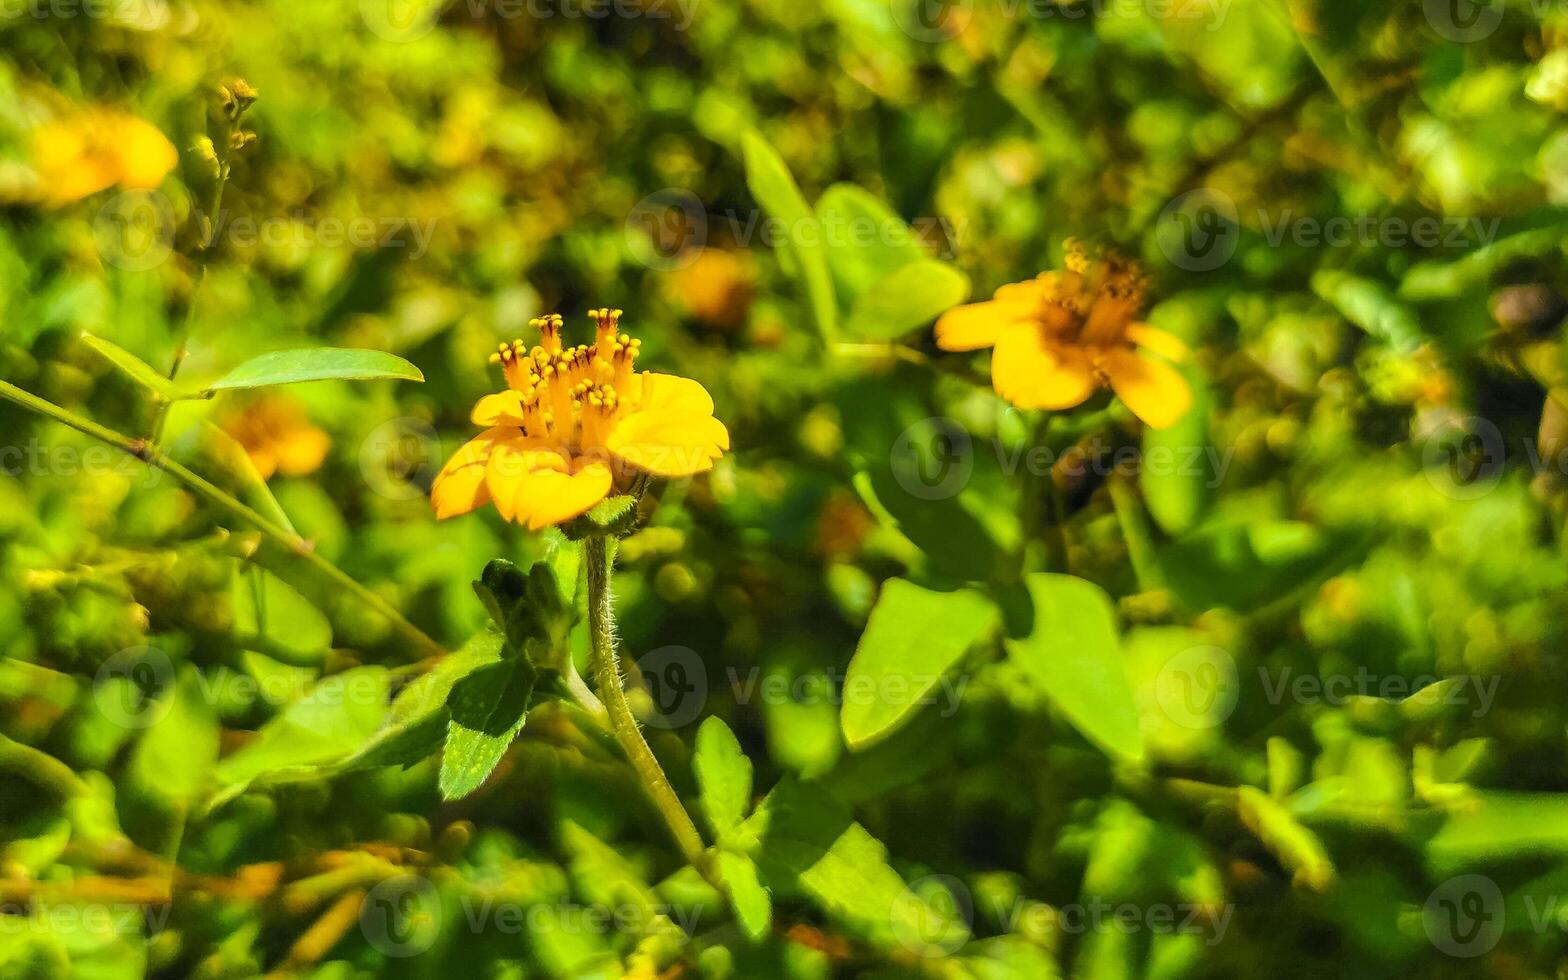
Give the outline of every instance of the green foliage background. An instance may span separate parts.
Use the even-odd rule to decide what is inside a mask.
[[[1232,977],[1556,977],[1564,967],[1568,845],[1563,433],[1561,328],[1568,189],[1568,55],[1561,13],[1544,6],[1180,0],[1174,4],[732,0],[606,4],[126,0],[0,3],[0,213],[0,379],[136,439],[160,412],[146,388],[83,337],[104,338],[162,373],[190,323],[185,377],[205,385],[257,354],[320,345],[393,351],[426,381],[330,381],[279,388],[333,443],[318,472],[262,481],[213,429],[257,397],[243,391],[175,405],[167,451],[301,537],[452,653],[438,658],[305,558],[171,477],[7,402],[0,411],[0,900],[0,977]],[[437,466],[471,434],[469,407],[499,383],[485,357],[550,310],[584,332],[583,309],[622,306],[650,367],[700,379],[736,445],[710,475],[658,488],[617,559],[619,634],[651,742],[708,839],[731,894],[724,898],[685,866],[612,742],[549,689],[564,656],[586,657],[574,546],[479,514],[437,524],[424,495]],[[1008,409],[987,387],[984,356],[938,354],[926,328],[942,308],[1058,265],[1070,236],[1142,259],[1154,280],[1152,321],[1189,341],[1199,408],[1176,429],[1151,434],[1107,398],[1053,418]],[[183,162],[156,196],[150,247],[115,190],[53,212],[28,204],[30,130],[68,104],[122,105],[168,132]],[[212,181],[191,146],[219,125],[213,91],[235,76],[260,90],[202,274],[192,248]],[[519,734],[489,729],[494,685],[533,705]],[[857,244],[814,233],[855,215],[909,236]],[[493,558],[553,568],[557,592],[507,578]],[[441,744],[464,730],[477,772],[443,772]],[[332,242],[325,223],[369,219],[375,243]],[[1215,233],[1222,262],[1186,234]]]

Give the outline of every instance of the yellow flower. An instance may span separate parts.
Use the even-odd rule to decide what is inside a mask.
[[[530,350],[520,340],[502,347],[490,360],[502,366],[509,390],[482,398],[471,413],[474,424],[489,427],[454,454],[434,481],[431,498],[439,519],[463,514],[492,501],[503,517],[536,530],[576,518],[616,491],[624,491],[642,476],[681,477],[707,471],[729,446],[729,432],[714,416],[714,402],[700,383],[676,376],[633,371],[641,343],[617,331],[621,310],[590,310],[598,328],[595,344],[562,347],[562,317],[554,315],[533,320],[542,341]]]
[[[1145,279],[1137,266],[1111,254],[1091,262],[1076,244],[1070,242],[1065,271],[1045,272],[1033,280],[1001,287],[990,301],[958,307],[941,317],[936,326],[937,345],[946,351],[970,351],[993,346],[991,382],[999,395],[1020,408],[1067,409],[1081,404],[1102,387],[1111,387],[1134,414],[1158,430],[1174,425],[1191,408],[1192,394],[1184,377],[1164,361],[1139,354],[1138,347],[1174,361],[1182,361],[1190,352],[1176,336],[1137,320],[1144,299]]]
[[[49,207],[60,207],[116,185],[125,189],[152,189],[158,187],[177,162],[179,154],[159,129],[140,119],[108,108],[89,108],[36,129],[32,137],[34,164],[39,176],[43,203]]]
[[[277,473],[292,476],[306,475],[320,468],[331,446],[331,438],[327,433],[311,424],[303,409],[293,400],[279,395],[266,395],[256,399],[240,411],[224,420],[221,427],[244,448],[264,480]]]

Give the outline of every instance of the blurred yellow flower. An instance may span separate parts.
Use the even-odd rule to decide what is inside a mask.
[[[320,468],[331,445],[331,438],[327,433],[311,424],[300,403],[283,396],[265,394],[224,420],[221,427],[244,448],[264,480],[278,473],[289,476],[307,475]]]
[[[503,346],[490,360],[502,366],[509,390],[483,397],[473,409],[472,422],[489,428],[459,450],[438,474],[431,492],[438,518],[456,517],[492,501],[503,517],[536,530],[581,516],[616,490],[627,490],[641,475],[680,477],[707,471],[729,446],[729,432],[714,416],[714,402],[700,383],[676,376],[633,371],[641,342],[617,331],[621,310],[590,310],[598,328],[595,344],[562,348],[562,318],[555,314],[531,322],[541,333],[541,343],[529,350],[521,340]]]
[[[1193,396],[1184,377],[1164,361],[1139,354],[1138,347],[1173,361],[1181,361],[1190,353],[1178,337],[1137,320],[1147,285],[1138,266],[1111,254],[1091,261],[1077,244],[1070,242],[1065,271],[1044,272],[1037,279],[1001,287],[990,301],[958,307],[941,317],[936,326],[937,345],[946,351],[970,351],[993,346],[991,382],[999,395],[1020,408],[1065,409],[1079,405],[1100,389],[1109,386],[1135,415],[1157,430],[1172,426],[1190,410]]]
[[[178,153],[168,139],[152,124],[116,110],[96,106],[39,127],[32,136],[34,166],[39,176],[42,202],[49,207],[60,207],[116,185],[125,189],[152,189],[159,186],[178,161]]]

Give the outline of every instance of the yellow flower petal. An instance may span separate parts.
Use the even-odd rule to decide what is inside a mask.
[[[39,175],[45,206],[56,207],[79,200],[112,186],[120,176],[121,168],[117,156],[94,138],[91,122],[86,120],[56,122],[41,127],[33,133],[33,164]]]
[[[489,455],[506,430],[490,430],[469,441],[448,461],[432,483],[431,498],[439,520],[468,513],[487,502],[490,498],[485,478]]]
[[[994,300],[959,307],[944,313],[935,326],[935,338],[940,349],[953,352],[970,351],[995,346],[1003,335],[1018,327],[1026,325],[1032,305],[1026,302]]]
[[[519,484],[515,504],[516,521],[527,525],[533,531],[578,517],[594,507],[609,494],[613,481],[610,467],[604,461],[591,461],[582,464],[571,473],[548,470],[536,471]]]
[[[713,415],[715,407],[711,397],[703,385],[693,380],[677,376],[644,371],[640,378],[640,392],[636,403],[640,410],[672,411],[701,415]]]
[[[730,447],[729,434],[724,425],[710,415],[676,411],[639,411],[619,421],[606,440],[606,447],[621,460],[641,470],[663,477],[688,476],[711,468],[712,462]]]
[[[130,115],[116,118],[114,127],[121,168],[119,180],[121,186],[130,189],[154,189],[161,185],[168,174],[178,163],[178,152],[163,133],[149,123]]]
[[[1114,391],[1133,413],[1153,428],[1166,429],[1178,422],[1192,407],[1192,394],[1184,377],[1168,364],[1138,355],[1127,349],[1114,349],[1100,356],[1098,365],[1108,378]]]
[[[1137,345],[1178,363],[1186,360],[1190,355],[1190,350],[1180,338],[1170,332],[1142,323],[1134,322],[1126,328],[1125,334],[1128,339]]]
[[[1041,330],[1027,329],[1012,332],[1003,337],[992,355],[992,378],[994,390],[1006,400],[1020,408],[1063,409],[1078,405],[1088,398],[1096,388],[1092,367],[1086,355],[1076,348],[1053,346]]]
[[[521,427],[524,422],[521,394],[517,391],[510,390],[485,396],[476,403],[471,415],[471,420],[474,424],[484,426],[504,426]]]
[[[568,467],[568,462],[559,451],[541,440],[529,439],[511,429],[511,437],[497,441],[489,456],[485,469],[485,481],[497,509],[506,520],[513,520],[517,512],[517,501],[522,497],[531,478],[540,471],[565,471]]]

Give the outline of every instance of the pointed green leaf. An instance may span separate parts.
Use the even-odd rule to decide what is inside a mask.
[[[449,703],[451,715],[445,752],[442,760],[439,783],[443,799],[460,799],[477,790],[489,776],[524,725],[537,674],[525,658],[514,658],[475,670],[454,686]]]
[[[949,264],[933,259],[923,258],[890,273],[871,285],[857,299],[844,328],[845,337],[856,340],[892,340],[931,323],[944,312],[964,302],[968,298],[971,286],[968,276]]]
[[[135,355],[106,339],[91,334],[83,333],[82,340],[132,380],[153,392],[165,400],[172,401],[179,397],[176,387],[166,374],[157,370]]]
[[[1149,512],[1163,531],[1173,535],[1184,533],[1198,522],[1218,485],[1208,429],[1209,399],[1206,376],[1196,364],[1188,363],[1177,367],[1185,376],[1194,395],[1192,408],[1180,421],[1164,430],[1146,426],[1143,438],[1142,461],[1139,471],[1140,484]]]
[[[1025,581],[1033,606],[1033,629],[1027,637],[1006,641],[1012,660],[1047,693],[1068,720],[1089,739],[1110,754],[1134,761],[1143,759],[1144,747],[1134,695],[1123,659],[1113,606],[1104,591],[1094,584],[1069,575],[1034,574]]]
[[[966,651],[996,623],[996,609],[991,602],[974,591],[934,592],[901,579],[890,579],[884,586],[853,657],[844,682],[841,722],[845,737],[852,750],[862,748],[898,729],[927,699],[927,695],[961,659]]]
[[[769,933],[772,913],[770,896],[760,881],[756,867],[747,856],[722,850],[718,856],[719,872],[729,892],[732,907],[743,932],[754,942],[760,942]]]
[[[425,379],[419,369],[401,357],[381,351],[344,348],[307,348],[267,353],[244,362],[207,387],[208,391],[247,389],[325,380],[366,380],[389,379],[421,382]]]
[[[704,721],[698,732],[693,763],[703,810],[713,834],[722,837],[740,823],[750,808],[753,770],[751,760],[744,755],[740,744],[728,726],[718,717],[710,717]]]
[[[846,303],[853,304],[864,291],[893,272],[927,258],[912,230],[892,208],[874,195],[855,184],[839,183],[826,189],[816,203],[816,216],[826,235],[828,261],[839,295]]]
[[[205,784],[219,753],[219,725],[212,699],[205,696],[195,668],[187,664],[182,667],[177,681],[164,695],[166,706],[160,708],[158,719],[139,740],[132,756],[131,766],[137,783],[151,792],[176,803],[184,803],[195,797]]]
[[[782,226],[784,241],[804,289],[820,334],[829,341],[837,337],[837,303],[826,257],[822,229],[783,160],[772,146],[756,132],[748,132],[742,140],[747,183],[753,197],[771,217]]]

